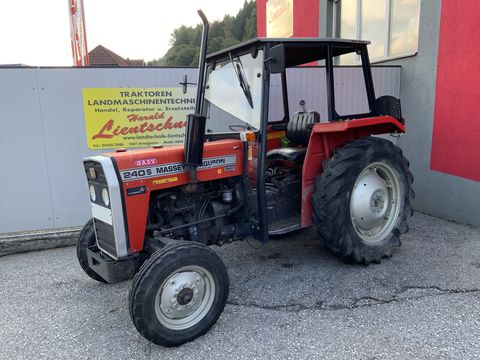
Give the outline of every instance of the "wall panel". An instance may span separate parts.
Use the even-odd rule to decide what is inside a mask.
[[[102,152],[87,150],[83,110],[82,89],[92,87],[176,87],[185,72],[191,81],[195,81],[196,69],[186,68],[4,68],[0,70],[0,166],[0,188],[3,192],[0,198],[0,233],[79,226],[86,222],[90,215],[89,197],[82,166],[82,158]],[[289,84],[291,94],[306,94],[307,108],[325,107],[324,68],[300,68],[290,70],[293,76]],[[399,96],[400,67],[374,68],[373,73],[378,95],[389,94]],[[355,79],[362,74],[359,68],[347,68],[338,72],[337,79],[341,85],[345,77]],[[355,102],[357,94],[356,86],[342,89],[347,96],[344,100]],[[290,96],[290,108],[292,113],[299,110],[298,104],[299,96]],[[282,106],[278,104],[272,104],[272,114]],[[322,110],[322,118],[326,120],[326,113]]]

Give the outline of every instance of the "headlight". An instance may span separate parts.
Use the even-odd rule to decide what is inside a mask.
[[[95,189],[93,185],[91,185],[89,186],[90,198],[92,202],[95,202],[96,200],[96,194]]]
[[[103,188],[102,193],[102,199],[105,205],[108,206],[109,206],[110,202],[109,198],[109,194],[107,188]]]

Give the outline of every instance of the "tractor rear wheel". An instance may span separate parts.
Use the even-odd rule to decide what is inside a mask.
[[[314,210],[314,221],[317,227],[317,235],[327,249],[347,262],[368,264],[372,262],[380,262],[381,257],[390,257],[394,250],[400,246],[400,234],[408,231],[407,219],[412,215],[411,200],[415,196],[411,187],[413,177],[409,170],[409,163],[399,148],[386,139],[369,137],[356,140],[335,150],[332,157],[324,162],[324,172],[316,178],[316,192],[312,198]]]
[[[77,258],[80,265],[86,274],[91,278],[95,280],[100,282],[107,283],[104,279],[93,270],[89,267],[86,250],[87,248],[96,244],[95,230],[94,229],[93,219],[90,219],[83,227],[77,240],[76,249]]]
[[[215,252],[208,247],[198,243],[179,241],[170,244],[154,253],[142,266],[133,281],[129,296],[129,306],[131,319],[138,331],[147,339],[156,344],[166,346],[177,346],[194,339],[206,333],[217,320],[225,307],[229,291],[229,278],[225,265]]]

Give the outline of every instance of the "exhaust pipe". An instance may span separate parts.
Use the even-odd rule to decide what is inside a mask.
[[[195,111],[196,114],[201,114],[202,108],[200,99],[202,98],[204,86],[205,74],[205,66],[207,50],[208,37],[209,27],[209,23],[205,15],[201,10],[197,10],[198,13],[203,23],[202,38],[200,53],[199,58],[199,68],[197,82],[197,89]]]
[[[187,186],[187,191],[196,191],[197,178],[196,175],[196,168],[202,164],[203,158],[203,151],[206,117],[202,115],[203,111],[203,101],[205,74],[205,67],[209,26],[208,20],[201,9],[197,11],[202,20],[203,25],[201,46],[199,60],[197,84],[197,90],[195,106],[195,113],[187,115],[187,124],[184,148],[184,163],[189,173],[189,186]]]

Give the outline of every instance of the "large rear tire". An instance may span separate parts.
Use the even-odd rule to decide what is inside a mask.
[[[334,151],[333,156],[324,162],[324,172],[316,178],[316,192],[312,198],[314,210],[314,221],[317,227],[317,235],[327,249],[347,262],[368,264],[372,262],[380,262],[381,258],[391,256],[394,250],[400,246],[400,234],[408,231],[407,219],[412,215],[411,200],[415,197],[411,187],[413,177],[409,170],[409,164],[400,149],[386,139],[369,137],[356,140]]]
[[[93,270],[89,267],[86,250],[87,248],[96,244],[95,230],[94,229],[93,219],[90,219],[83,227],[77,240],[76,249],[77,258],[81,267],[88,276],[93,279],[100,282],[107,283],[104,279]]]
[[[147,339],[156,344],[166,346],[177,346],[194,339],[206,333],[215,323],[224,309],[229,294],[229,278],[225,265],[215,252],[208,247],[198,243],[179,241],[170,244],[154,253],[142,266],[133,281],[129,296],[129,306],[131,319],[138,331]]]

